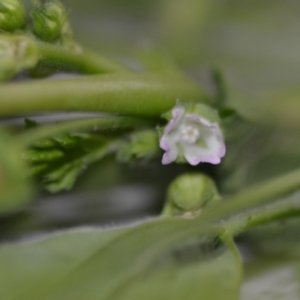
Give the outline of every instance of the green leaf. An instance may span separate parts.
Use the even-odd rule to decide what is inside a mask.
[[[33,146],[22,155],[23,159],[31,163],[31,167],[29,173],[31,175],[37,175],[41,178],[41,182],[47,190],[54,193],[63,190],[70,190],[73,186],[77,178],[86,168],[90,164],[102,158],[111,151],[111,143],[96,136],[91,134],[79,133],[72,133],[53,136],[52,138],[40,140],[34,143]],[[26,127],[35,127],[36,123],[26,119]]]
[[[145,299],[197,299],[202,298],[208,300],[232,300],[238,298],[241,275],[240,260],[234,245],[230,239],[223,244],[215,244],[215,240],[204,235],[200,236],[185,235],[189,240],[178,245],[170,236],[179,236],[183,233],[182,229],[192,225],[188,220],[180,219],[157,219],[126,228],[103,231],[89,228],[73,231],[62,232],[36,241],[25,243],[3,246],[0,250],[0,299],[90,299],[120,299],[124,300]]]
[[[207,300],[224,299],[228,299],[233,300],[238,298],[238,290],[239,274],[234,264],[232,254],[228,250],[218,254],[219,256],[201,259],[201,254],[193,258],[193,254],[189,252],[192,249],[187,249],[185,255],[187,257],[180,257],[180,254],[175,258],[166,262],[161,262],[161,266],[155,265],[139,277],[134,280],[130,286],[126,286],[118,291],[114,295],[114,299],[143,299],[147,300],[156,299],[188,299],[195,300],[202,298]],[[212,288],[215,284],[219,288]]]

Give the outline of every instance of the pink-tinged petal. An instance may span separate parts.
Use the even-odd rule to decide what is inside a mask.
[[[223,142],[220,148],[219,153],[219,157],[224,157],[226,153],[226,147],[224,142]]]
[[[169,142],[165,136],[163,136],[160,140],[159,147],[160,145],[160,148],[166,151],[170,151],[171,146]]]
[[[166,126],[162,137],[159,144],[161,149],[165,150],[162,160],[162,164],[169,164],[177,159],[179,148],[183,151],[183,155],[188,163],[194,166],[202,162],[205,162],[213,164],[219,164],[221,161],[221,157],[225,156],[226,149],[222,133],[218,123],[214,123],[196,114],[185,114],[185,111],[183,107],[175,107],[172,111],[172,118]],[[199,130],[199,135],[195,141],[191,142],[187,142],[183,135],[183,126],[195,126],[195,130]],[[203,141],[196,142],[199,138]]]
[[[207,120],[197,115],[190,114],[185,117],[195,122],[203,125],[211,130],[213,135],[217,137],[219,145],[218,148],[217,153],[218,151],[218,156],[221,157],[225,156],[226,152],[226,147],[224,141],[223,136],[218,124],[216,123],[211,123]]]
[[[218,164],[222,161],[221,160],[219,157],[215,156],[210,156],[212,157],[204,157],[202,158],[202,162],[204,162],[214,164]]]
[[[184,109],[179,107],[175,107],[172,111],[172,117],[173,117],[166,126],[164,130],[164,133],[161,139],[159,144],[161,149],[165,150],[166,151],[162,159],[162,164],[168,164],[176,160],[177,156],[178,156],[178,152],[176,143],[178,138],[177,135],[169,134],[176,126],[177,125],[184,114]]]
[[[219,152],[219,156],[221,157],[225,156],[226,152],[226,148],[224,140],[223,135],[218,125],[219,124],[212,124],[214,130],[215,130],[217,138],[218,137],[220,145]]]
[[[169,133],[177,124],[183,115],[184,113],[184,109],[179,107],[175,107],[172,111],[172,115],[173,117],[166,126],[164,130],[164,135]]]
[[[213,164],[219,164],[221,161],[220,157],[216,154],[211,151],[212,150],[208,148],[204,148],[194,145],[193,146],[185,147],[184,152],[184,156],[188,163],[194,166],[197,165],[202,162],[205,162]]]
[[[204,162],[205,163],[218,164],[222,161],[221,160],[220,158],[216,156],[198,157],[185,156],[185,157],[189,164],[193,165],[194,166]]]
[[[225,143],[224,143],[222,134],[218,127],[216,127],[211,129],[211,134],[210,136],[206,136],[204,139],[207,145],[207,148],[210,149],[210,150],[213,155],[217,155],[218,157],[222,157],[225,155],[226,151]]]
[[[176,159],[178,155],[178,151],[176,145],[174,145],[168,152],[167,150],[163,156],[162,160],[162,164],[165,165],[170,163],[176,160]]]
[[[202,158],[207,156],[210,154],[207,148],[205,148],[199,147],[195,145],[190,145],[192,146],[188,146],[184,147],[183,152],[183,154],[188,163],[192,165],[196,165],[200,163],[202,160]]]

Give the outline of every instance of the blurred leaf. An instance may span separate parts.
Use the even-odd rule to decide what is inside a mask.
[[[274,300],[272,299],[281,300],[297,300],[300,296],[299,292],[300,280],[300,267],[299,258],[296,260],[292,260],[284,261],[279,257],[271,259],[267,257],[263,257],[260,261],[256,262],[256,267],[258,270],[254,276],[250,276],[244,283],[241,294],[241,300]]]
[[[246,265],[245,271],[246,279],[241,292],[241,300],[248,300],[252,299],[263,300],[271,300],[275,299],[282,300],[295,300],[300,298],[300,256],[299,229],[300,219],[296,218],[282,223],[275,223],[268,225],[261,226],[250,231],[244,238],[249,252],[250,250],[250,260]]]
[[[225,245],[205,236],[199,236],[177,246],[166,237],[176,234],[180,235],[180,229],[183,223],[187,225],[188,220],[158,219],[135,226],[117,230],[109,230],[85,229],[60,233],[37,241],[12,245],[3,246],[0,250],[0,299],[7,299],[113,299],[131,300],[138,299],[170,299],[181,300],[186,298],[190,300],[202,298],[206,300],[232,300],[238,298],[241,275],[240,261],[234,245],[230,239]]]

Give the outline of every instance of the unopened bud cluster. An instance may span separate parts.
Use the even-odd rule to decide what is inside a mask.
[[[72,48],[75,44],[72,40],[72,35],[68,21],[66,10],[58,0],[49,0],[43,3],[38,1],[30,13],[31,19],[27,16],[25,9],[21,0],[0,0],[0,81],[8,79],[12,77],[19,72],[23,70],[30,69],[31,75],[36,74],[32,70],[37,64],[39,57],[37,42],[43,41]],[[46,73],[50,71],[46,68],[46,70],[39,70],[38,74]],[[30,22],[26,23],[27,19]]]
[[[10,32],[21,28],[25,26],[26,18],[24,6],[20,0],[2,0],[0,3],[0,31],[8,31]]]
[[[27,19],[25,10],[21,0],[0,0],[0,32],[5,33],[9,33],[22,30],[26,34],[30,30],[40,39],[47,42],[55,42],[58,40],[66,40],[71,39],[72,33],[68,21],[67,13],[63,5],[57,0],[48,0],[43,4],[38,2],[38,4],[34,7],[30,13],[31,19],[29,24],[25,24]]]
[[[41,39],[48,42],[53,42],[67,35],[71,35],[71,33],[68,22],[66,10],[59,1],[53,0],[48,2],[43,5],[39,5],[35,7],[35,8],[31,13],[33,32]]]

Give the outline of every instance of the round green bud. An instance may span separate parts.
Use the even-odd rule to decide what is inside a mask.
[[[196,216],[200,214],[203,208],[219,200],[221,200],[214,182],[208,177],[206,175],[194,173],[188,173],[179,176],[171,183],[168,189],[167,194],[167,200],[162,213],[165,216],[182,215],[187,217],[191,217]]]
[[[59,39],[62,35],[68,28],[67,15],[65,9],[61,3],[55,0],[52,0],[43,5],[37,6],[31,13],[32,20],[33,24],[33,32],[41,39],[48,42],[53,42]]]
[[[2,0],[0,3],[0,31],[13,31],[20,28],[24,27],[26,20],[25,10],[23,5],[21,1],[19,0]]]
[[[39,54],[37,46],[33,39],[26,36],[18,35],[10,35],[0,34],[0,80],[8,79],[9,78],[21,70],[31,68],[35,66],[39,58]]]

